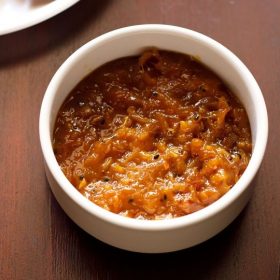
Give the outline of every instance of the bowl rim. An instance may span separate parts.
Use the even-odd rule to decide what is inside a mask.
[[[87,212],[106,222],[125,228],[146,231],[166,231],[185,227],[202,222],[224,210],[236,200],[247,188],[258,171],[264,155],[266,147],[268,135],[268,117],[265,102],[261,91],[256,81],[251,73],[239,58],[228,49],[216,41],[207,36],[192,30],[177,26],[160,24],[144,24],[125,27],[111,31],[95,38],[84,45],[74,52],[58,69],[48,86],[43,99],[40,112],[39,125],[39,131],[40,141],[45,163],[51,174],[55,179],[59,186],[67,196]],[[199,43],[215,49],[234,67],[241,73],[248,88],[248,92],[254,93],[253,105],[258,113],[256,117],[256,139],[250,161],[245,171],[233,188],[219,199],[210,205],[196,212],[180,217],[170,219],[158,220],[141,220],[125,217],[108,211],[96,205],[81,194],[68,180],[61,170],[56,160],[52,147],[50,125],[50,118],[52,111],[52,105],[57,94],[56,90],[59,84],[63,80],[65,72],[78,62],[80,57],[90,51],[98,45],[112,38],[132,35],[136,33],[151,33],[155,32],[160,33],[175,34],[199,41]]]

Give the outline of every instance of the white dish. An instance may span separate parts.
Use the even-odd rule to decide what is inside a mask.
[[[80,0],[47,0],[43,1],[29,0],[0,0],[0,35],[6,34],[21,30],[31,26],[35,25],[48,19],[58,14],[67,9],[79,1]],[[39,5],[40,1],[43,4]]]
[[[66,213],[83,229],[100,240],[117,247],[132,251],[153,253],[168,252],[190,247],[209,239],[230,224],[245,206],[251,196],[253,189],[251,182],[261,163],[266,147],[268,132],[268,121],[265,103],[260,88],[251,73],[246,67],[235,55],[222,45],[210,38],[199,33],[179,27],[163,25],[141,25],[124,28],[107,33],[91,41],[83,46],[68,58],[58,70],[49,85],[42,103],[40,115],[40,140],[45,161],[46,173],[52,190],[56,198]],[[73,87],[94,69],[107,62],[121,57],[138,54],[145,48],[150,46],[197,56],[223,79],[237,95],[245,107],[249,117],[252,133],[253,150],[251,159],[247,168],[239,180],[231,190],[218,200],[209,206],[194,213],[182,217],[166,220],[140,220],[128,218],[112,213],[97,206],[82,195],[67,179],[61,170],[56,160],[52,146],[52,137],[54,124],[59,108]]]

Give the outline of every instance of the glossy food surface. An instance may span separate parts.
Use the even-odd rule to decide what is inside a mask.
[[[151,49],[139,56],[122,58],[108,63],[100,67],[79,83],[69,95],[59,111],[55,126],[53,142],[54,152],[63,172],[69,180],[83,195],[96,204],[110,211],[129,217],[141,219],[160,219],[178,217],[194,212],[214,202],[227,192],[236,182],[245,170],[251,155],[251,136],[249,122],[244,108],[220,79],[212,72],[192,57],[176,53]]]

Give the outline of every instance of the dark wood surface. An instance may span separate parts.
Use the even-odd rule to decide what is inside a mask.
[[[280,243],[280,173],[279,166],[280,112],[279,108],[280,92],[280,2],[276,0],[204,0],[175,1],[129,0],[103,1],[84,0],[63,13],[45,22],[31,28],[0,37],[0,216],[0,279],[212,279],[246,279],[279,280]],[[79,229],[64,213],[53,197],[45,177],[38,135],[38,121],[41,102],[46,88],[55,71],[67,57],[83,44],[101,34],[120,27],[144,23],[162,23],[183,26],[203,33],[219,41],[239,56],[252,72],[262,89],[268,107],[270,130],[267,151],[260,171],[254,182],[255,192],[249,204],[239,217],[224,231],[210,240],[193,248],[174,253],[158,255],[137,254],[119,250],[104,244]]]

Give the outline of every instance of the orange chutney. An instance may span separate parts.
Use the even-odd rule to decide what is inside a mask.
[[[53,148],[58,162],[62,170],[71,183],[87,198],[94,203],[112,212],[125,216],[140,219],[164,219],[182,216],[201,209],[217,200],[233,187],[246,168],[250,159],[252,146],[250,127],[247,115],[243,106],[216,74],[190,56],[173,52],[150,49],[137,56],[121,58],[101,66],[80,82],[71,92],[61,107],[56,120],[53,137]]]

